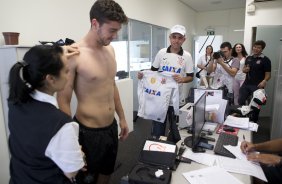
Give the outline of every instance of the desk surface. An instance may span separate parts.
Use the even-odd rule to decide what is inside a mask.
[[[192,162],[191,164],[184,163],[180,163],[176,171],[173,172],[172,175],[171,183],[174,184],[185,184],[189,183],[182,174],[182,173],[191,171],[203,168],[208,167],[208,166],[197,163],[193,161]],[[230,173],[245,184],[252,184],[251,177],[252,176],[240,174],[234,173]],[[249,141],[253,140],[252,139],[251,131],[241,130],[238,133],[239,141],[243,141],[243,135],[244,135],[246,140]],[[183,141],[185,137],[189,136],[186,130],[181,130],[180,133],[182,140],[177,143],[180,145],[182,141]],[[218,134],[217,134],[214,132],[213,136],[210,137],[214,137],[216,139],[218,138]],[[213,154],[213,150],[208,150],[207,153],[209,153]],[[213,142],[209,141],[209,143],[215,145],[216,142]],[[189,149],[191,148],[187,148],[185,149]]]

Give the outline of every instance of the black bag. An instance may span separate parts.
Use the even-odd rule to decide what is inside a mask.
[[[163,169],[153,166],[151,166],[143,164],[139,164],[135,165],[129,174],[129,177],[128,175],[129,180],[128,180],[130,184],[169,184],[171,180],[172,171],[167,169]],[[158,177],[156,177],[156,173],[161,173],[162,175]]]
[[[196,77],[200,79],[200,73],[203,69],[199,70],[195,75]],[[212,59],[210,59],[205,66],[206,67],[208,65],[211,60]]]
[[[198,78],[200,78],[200,73],[202,70],[202,69],[198,71],[195,76]]]

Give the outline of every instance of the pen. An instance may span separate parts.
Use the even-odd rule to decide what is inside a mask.
[[[243,139],[245,142],[245,137],[243,133]]]

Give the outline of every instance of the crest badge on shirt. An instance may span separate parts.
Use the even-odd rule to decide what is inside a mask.
[[[261,60],[257,60],[256,64],[260,64],[261,62]]]
[[[162,77],[161,84],[166,84],[166,80],[167,79],[163,78]]]
[[[156,82],[156,78],[152,77],[150,81],[152,85],[153,84]]]
[[[184,58],[182,57],[178,57],[178,64],[181,66],[185,65],[184,64]]]

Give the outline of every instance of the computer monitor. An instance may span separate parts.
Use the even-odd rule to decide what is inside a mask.
[[[203,127],[205,123],[205,116],[206,98],[207,94],[205,91],[195,103],[194,102],[193,109],[193,113],[192,132],[192,136],[186,137],[184,141],[185,145],[192,148],[193,151],[196,151],[199,143],[201,139],[201,132]]]

